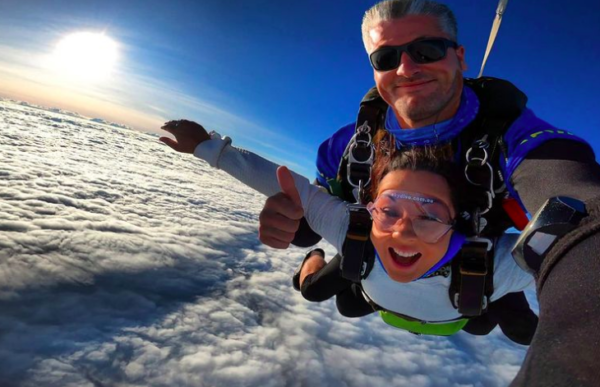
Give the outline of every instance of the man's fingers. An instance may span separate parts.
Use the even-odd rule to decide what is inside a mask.
[[[170,147],[175,150],[177,150],[178,144],[178,142],[177,141],[167,137],[162,137],[158,140],[164,143]]]
[[[295,185],[294,179],[291,173],[288,168],[284,166],[280,166],[277,170],[277,178],[282,192],[286,194],[292,201],[295,205],[301,207],[302,205],[299,193]]]

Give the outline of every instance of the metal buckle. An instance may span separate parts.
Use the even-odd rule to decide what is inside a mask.
[[[486,260],[485,256],[483,257],[463,257],[460,266],[460,270],[461,274],[465,274],[475,276],[485,276],[490,268],[486,268]],[[491,240],[487,238],[475,237],[466,238],[466,243],[479,243],[485,244],[485,248],[486,252],[490,252],[493,248],[493,244]]]
[[[487,247],[486,246],[486,251],[491,251],[493,247],[493,243],[489,238],[477,237],[469,237],[464,240],[468,243],[468,242],[472,242],[485,243]]]
[[[483,184],[474,182],[469,176],[468,172],[470,167],[472,167],[473,166],[468,163],[474,160],[481,160],[481,165],[477,167],[480,167],[487,166],[490,172],[490,190],[493,191],[493,180],[494,178],[493,173],[493,169],[489,162],[483,162],[487,156],[487,154],[484,159],[479,158],[475,157],[470,160],[467,160],[467,164],[465,167],[465,176],[468,182],[476,186],[483,186]]]
[[[347,172],[348,182],[352,187],[361,189],[369,184],[371,180],[370,172],[365,183],[362,179],[357,182],[353,181],[351,172],[352,170],[352,165],[366,165],[370,169],[373,164],[374,156],[374,149],[370,132],[370,128],[365,120],[365,123],[358,128],[356,133],[351,140],[351,142],[348,153],[348,157]],[[358,159],[354,151],[359,148],[363,150],[369,148],[369,157],[365,160]],[[359,136],[361,137],[366,136],[366,139],[360,139]]]
[[[488,191],[485,192],[488,200],[487,201],[487,208],[482,211],[479,212],[479,215],[483,215],[487,213],[492,208],[494,195],[493,194],[492,192]]]

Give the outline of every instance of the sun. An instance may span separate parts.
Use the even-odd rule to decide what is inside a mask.
[[[58,43],[53,54],[53,67],[62,75],[71,79],[84,82],[97,82],[106,80],[114,69],[118,59],[118,46],[115,41],[103,33],[85,32],[77,32],[66,36]]]

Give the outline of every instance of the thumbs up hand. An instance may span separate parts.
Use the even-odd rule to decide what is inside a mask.
[[[296,205],[302,211],[302,205],[299,193],[296,187],[295,182],[293,176],[289,170],[286,166],[280,166],[277,170],[277,179],[282,192],[288,196],[294,205]],[[304,215],[302,214],[300,218]]]
[[[295,185],[294,179],[287,167],[282,166],[277,169],[277,178],[282,192],[268,198],[262,211],[259,217],[259,239],[265,244],[271,247],[282,249],[286,249],[294,238],[295,234],[299,227],[300,221],[304,215],[301,201],[299,193]]]

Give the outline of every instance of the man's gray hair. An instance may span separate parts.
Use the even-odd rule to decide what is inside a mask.
[[[456,19],[453,13],[448,6],[431,0],[386,0],[378,3],[366,12],[363,18],[362,27],[362,36],[365,49],[370,53],[371,43],[369,32],[375,25],[381,22],[401,18],[410,15],[428,15],[433,16],[438,20],[439,26],[444,33],[446,33],[451,40],[457,41],[458,32]]]

